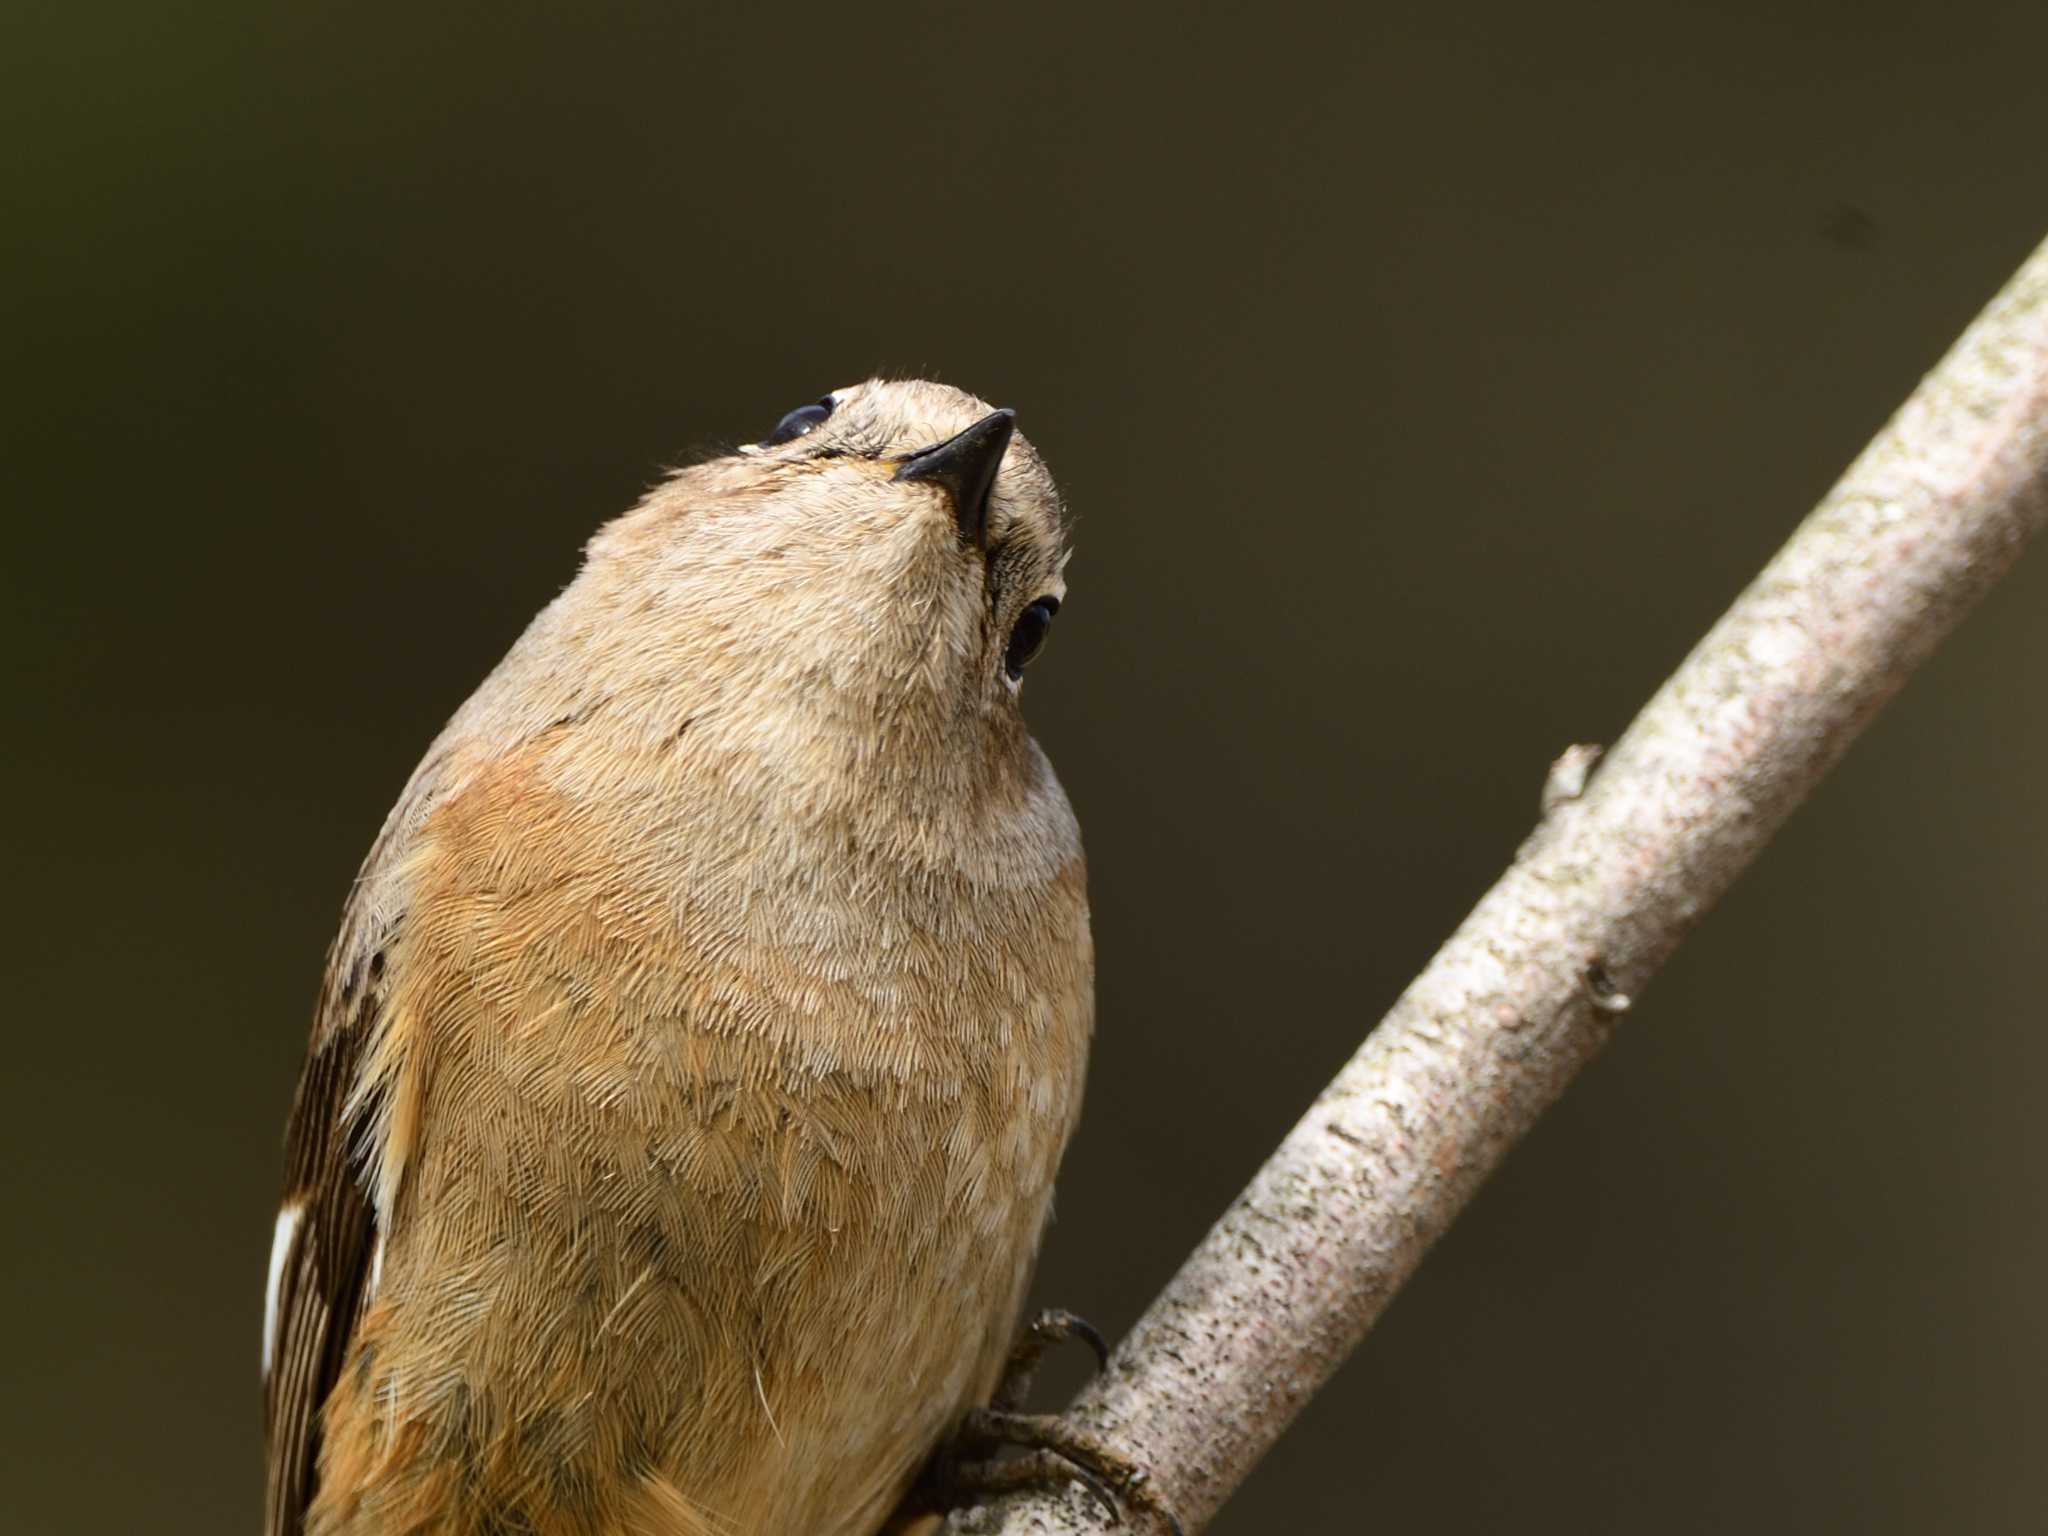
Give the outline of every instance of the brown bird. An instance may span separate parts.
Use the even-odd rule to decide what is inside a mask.
[[[286,1192],[271,1255],[264,1341],[269,1535],[863,1536],[884,1524],[933,1452],[992,1391],[1009,1351],[1080,1096],[1092,1022],[1092,955],[1081,843],[1069,802],[1019,713],[1019,682],[1065,592],[1063,517],[1052,479],[1007,412],[935,383],[870,381],[790,412],[764,442],[680,472],[591,539],[581,570],[432,744],[367,856],[333,946],[288,1134]]]

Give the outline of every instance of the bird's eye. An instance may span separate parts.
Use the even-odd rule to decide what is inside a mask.
[[[1005,658],[1005,672],[1012,681],[1019,680],[1024,669],[1042,648],[1053,619],[1060,606],[1059,599],[1049,596],[1038,599],[1023,611],[1013,628]]]
[[[770,434],[762,440],[759,446],[766,447],[778,446],[808,434],[832,415],[833,399],[828,395],[816,402],[799,407],[784,415]]]

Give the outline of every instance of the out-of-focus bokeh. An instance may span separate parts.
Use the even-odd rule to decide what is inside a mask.
[[[938,375],[1017,409],[1079,514],[1071,597],[1028,702],[1087,829],[1101,963],[1099,1051],[1041,1290],[1120,1332],[1513,851],[1560,747],[1611,738],[2048,227],[2042,84],[2048,9],[1990,2],[1536,7],[1338,7],[24,6],[0,27],[0,273],[9,694],[4,1314],[9,1533],[253,1531],[258,1501],[258,1328],[283,1118],[331,925],[374,828],[434,730],[573,569],[581,540],[673,463],[760,435],[788,407],[876,371]],[[1358,1355],[1216,1524],[1219,1531],[2035,1531],[2048,1498],[2041,1439],[2048,870],[2048,552],[1992,596],[1641,999],[1612,1047],[1481,1196]]]

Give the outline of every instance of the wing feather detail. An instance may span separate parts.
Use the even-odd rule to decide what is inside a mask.
[[[267,1458],[266,1536],[295,1536],[302,1530],[316,1482],[321,1408],[337,1379],[366,1298],[371,1262],[377,1238],[375,1215],[362,1178],[368,1151],[355,1128],[367,1122],[347,1110],[383,998],[383,958],[394,933],[358,934],[346,922],[323,989],[315,1030],[289,1122],[285,1210],[298,1212],[272,1259],[277,1268],[270,1358],[265,1380]]]

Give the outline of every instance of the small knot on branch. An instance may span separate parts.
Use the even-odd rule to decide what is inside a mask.
[[[1631,1010],[1633,1000],[1630,995],[1620,989],[1609,974],[1601,960],[1595,959],[1586,968],[1583,978],[1593,1007],[1602,1014],[1619,1015]]]
[[[1541,797],[1541,811],[1546,818],[1559,806],[1580,798],[1594,769],[1604,752],[1603,745],[1579,742],[1570,746],[1552,762],[1546,776]]]

